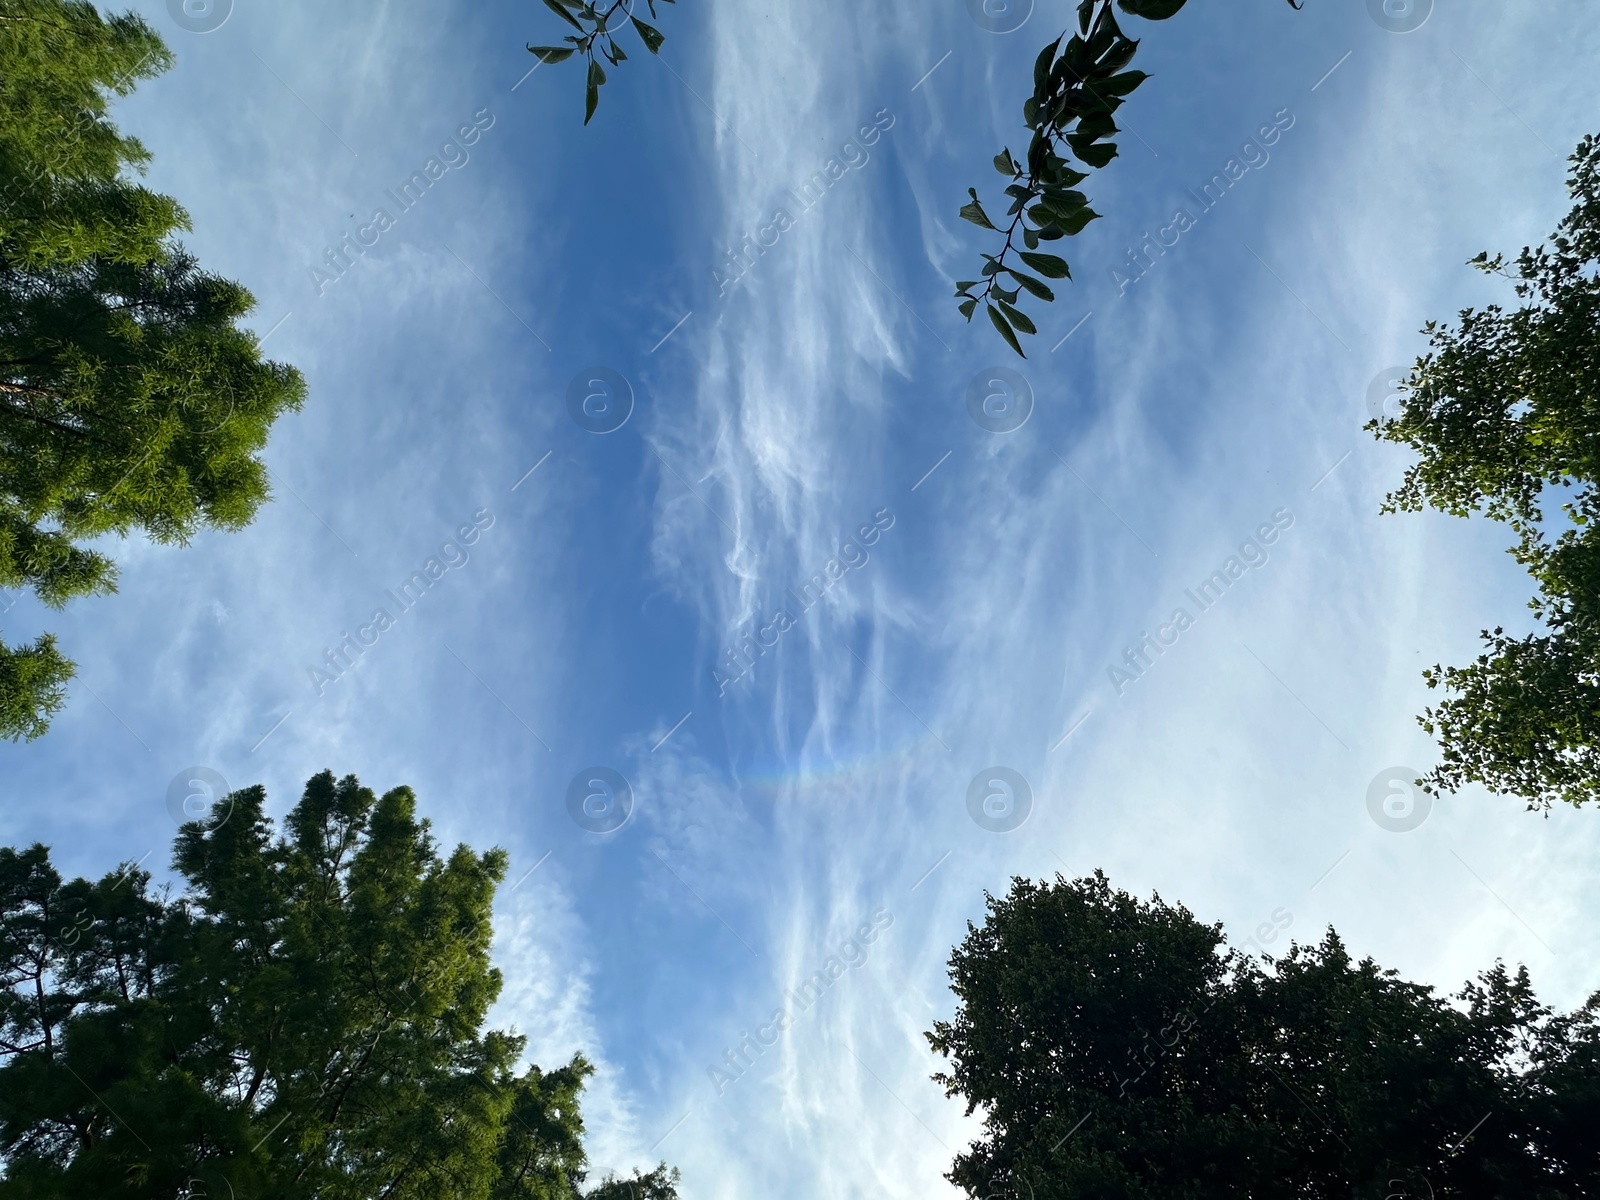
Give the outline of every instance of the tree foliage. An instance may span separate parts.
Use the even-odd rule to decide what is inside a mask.
[[[596,56],[596,52],[614,67],[628,57],[615,40],[615,34],[624,28],[624,20],[632,27],[650,53],[657,54],[666,39],[656,28],[633,15],[637,0],[613,0],[609,5],[578,0],[544,0],[545,5],[579,32],[565,36],[563,46],[527,46],[542,63],[556,64],[580,53],[587,61],[584,125],[588,124],[597,109],[600,88],[608,79]],[[652,19],[658,19],[654,0],[647,0]]]
[[[129,866],[100,880],[61,880],[43,846],[0,853],[0,1199],[67,1200],[192,1195],[341,1200],[577,1200],[587,1173],[578,1098],[591,1069],[580,1055],[556,1070],[516,1069],[525,1039],[482,1026],[502,982],[489,960],[491,903],[507,866],[504,851],[440,853],[407,788],[376,796],[357,779],[314,776],[276,837],[259,787],[235,793],[179,833],[172,863],[185,883],[180,895],[152,887],[149,874]],[[676,1174],[663,1167],[630,1180],[608,1180],[587,1194],[605,1200],[676,1200]]]
[[[1426,325],[1431,350],[1417,362],[1404,388],[1398,417],[1368,424],[1377,438],[1408,446],[1419,454],[1384,510],[1417,511],[1426,506],[1461,517],[1479,511],[1508,525],[1518,541],[1511,552],[1532,576],[1538,588],[1529,605],[1542,628],[1519,638],[1500,628],[1482,633],[1486,651],[1466,667],[1432,668],[1424,678],[1447,697],[1419,720],[1439,741],[1443,761],[1424,779],[1430,790],[1453,791],[1472,781],[1546,809],[1557,800],[1581,805],[1600,797],[1600,460],[1600,141],[1590,135],[1572,155],[1569,189],[1575,204],[1547,246],[1523,250],[1509,270],[1504,256],[1479,255],[1472,265],[1511,279],[1520,307],[1463,311],[1455,326]]]
[[[203,271],[176,239],[189,220],[177,202],[135,182],[150,157],[139,141],[121,134],[109,119],[109,103],[170,66],[172,58],[158,36],[137,16],[102,17],[82,0],[0,0],[0,587],[30,590],[55,608],[74,597],[114,591],[117,573],[109,557],[82,544],[105,534],[142,533],[158,542],[183,544],[202,527],[237,529],[248,523],[268,494],[266,467],[257,457],[277,416],[302,404],[304,383],[294,368],[262,359],[256,336],[237,325],[255,307],[251,295],[238,284]],[[47,634],[30,645],[0,648],[0,737],[38,737],[59,707],[73,667]]]
[[[927,1036],[951,1066],[935,1078],[984,1118],[984,1135],[956,1159],[948,1178],[972,1196],[1044,1200],[1244,1200],[1454,1197],[1554,1200],[1600,1195],[1600,993],[1572,1014],[1557,1014],[1537,1001],[1526,973],[1497,965],[1450,999],[1350,955],[1336,934],[1260,962],[1226,948],[1220,925],[1204,925],[1183,908],[1118,892],[1099,875],[1042,885],[1018,879],[956,949],[949,963],[958,1011]]]
[[[1025,357],[1018,335],[1036,334],[1036,324],[1021,308],[1023,290],[1038,300],[1054,301],[1054,292],[1044,279],[1071,279],[1069,264],[1060,256],[1041,251],[1041,244],[1075,236],[1099,216],[1080,187],[1092,170],[1105,167],[1118,155],[1117,144],[1109,139],[1119,132],[1114,114],[1148,75],[1128,68],[1140,43],[1124,34],[1117,21],[1112,0],[1081,0],[1077,7],[1078,29],[1069,39],[1065,33],[1039,53],[1033,69],[1033,93],[1023,104],[1024,123],[1032,133],[1027,154],[1018,162],[1007,147],[993,159],[996,170],[1009,181],[1005,189],[1010,220],[999,255],[984,254],[980,280],[957,282],[958,308],[970,323],[980,303],[998,333],[1019,356]],[[1165,20],[1180,12],[1187,0],[1115,0],[1115,9],[1150,20]],[[959,210],[962,217],[988,231],[1002,232],[985,210],[976,189],[969,189],[970,201]],[[1301,8],[1301,0],[1287,0],[1292,8]]]

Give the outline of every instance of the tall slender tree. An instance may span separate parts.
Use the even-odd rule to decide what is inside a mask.
[[[246,288],[202,270],[177,239],[189,220],[177,202],[136,182],[150,155],[110,122],[110,103],[171,66],[171,55],[156,33],[133,14],[104,18],[86,0],[0,0],[0,587],[30,590],[48,606],[116,589],[116,569],[107,554],[82,544],[101,535],[141,533],[158,542],[182,544],[203,527],[237,529],[249,523],[268,493],[266,468],[258,456],[276,419],[303,402],[304,380],[292,367],[262,359],[256,336],[238,324],[255,306]],[[0,737],[36,738],[60,708],[73,667],[48,633],[20,646],[0,645]]]
[[[579,1099],[592,1067],[579,1055],[557,1070],[517,1069],[525,1039],[483,1025],[502,983],[489,958],[491,904],[507,865],[504,851],[440,853],[407,788],[382,795],[326,771],[312,779],[276,837],[261,787],[234,793],[180,832],[173,857],[183,890],[153,889],[148,873],[128,866],[97,881],[60,879],[45,848],[0,849],[0,1200],[112,1200],[185,1195],[344,1200],[675,1200],[677,1175],[665,1167],[583,1190],[587,1171]]]

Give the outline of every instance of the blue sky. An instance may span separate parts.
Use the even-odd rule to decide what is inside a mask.
[[[1506,297],[1464,260],[1540,239],[1565,212],[1564,155],[1598,121],[1591,74],[1600,43],[1583,0],[1457,0],[1405,35],[1382,29],[1363,0],[1196,2],[1146,35],[1121,158],[1089,184],[1101,219],[1069,247],[1075,270],[1021,363],[949,299],[989,243],[955,214],[970,184],[995,195],[990,156],[1019,138],[1020,80],[1075,6],[1042,0],[1013,33],[986,32],[964,4],[663,5],[661,62],[633,53],[584,130],[577,70],[534,65],[523,44],[560,37],[556,19],[525,3],[330,6],[239,0],[220,29],[190,33],[159,2],[138,5],[176,50],[178,67],[122,105],[121,120],[155,152],[150,179],[190,208],[200,260],[252,287],[268,352],[305,370],[311,398],[272,438],[276,499],[242,535],[201,535],[189,549],[120,544],[121,593],[55,614],[18,602],[7,636],[51,627],[81,666],[68,707],[42,741],[0,748],[7,787],[0,842],[50,842],[65,870],[97,873],[126,858],[163,869],[173,831],[168,785],[194,765],[268,790],[279,813],[320,768],[415,788],[443,838],[511,851],[496,948],[508,982],[499,1012],[547,1063],[581,1049],[601,1066],[586,1109],[597,1166],[677,1162],[689,1197],[953,1196],[940,1175],[974,1127],[936,1086],[921,1031],[952,1009],[942,970],[950,948],[1011,876],[1107,870],[1116,885],[1181,901],[1241,941],[1281,908],[1304,939],[1333,923],[1356,951],[1447,988],[1499,957],[1527,963],[1545,996],[1572,1005],[1598,986],[1594,814],[1534,815],[1475,790],[1437,804],[1416,830],[1391,833],[1368,815],[1368,784],[1390,766],[1427,769],[1436,752],[1411,718],[1427,701],[1421,668],[1471,657],[1480,627],[1526,623],[1527,584],[1488,524],[1377,513],[1406,459],[1362,433],[1372,381],[1417,355],[1422,321]],[[338,280],[320,288],[312,269],[431,157],[456,161]],[[720,1086],[710,1072],[833,955],[856,962],[738,1078]],[[433,558],[435,585],[319,696],[310,670]],[[596,834],[568,815],[568,784],[599,766],[628,779],[634,808],[621,829]],[[634,407],[620,429],[594,434],[569,418],[568,388],[602,368],[626,379]],[[1021,372],[1034,399],[1030,418],[1009,434],[979,427],[967,401],[999,365]],[[1014,831],[980,828],[967,793],[998,766],[1027,780],[1032,811]],[[1193,624],[1119,695],[1110,670],[1183,606]],[[713,273],[782,208],[791,225],[724,295]],[[779,635],[773,614],[839,554],[861,560]],[[1129,287],[1115,271],[1182,208],[1193,224]],[[1184,596],[1233,557],[1258,560],[1203,614]],[[713,673],[743,634],[778,641],[725,690]],[[809,212],[790,195],[833,157],[853,165]],[[1190,194],[1235,159],[1253,164],[1208,212]],[[863,557],[841,545],[878,522]],[[1278,515],[1273,544],[1240,550]]]

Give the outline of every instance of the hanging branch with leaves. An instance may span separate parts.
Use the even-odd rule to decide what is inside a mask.
[[[1034,67],[1034,93],[1024,104],[1024,121],[1033,134],[1024,163],[1017,163],[1008,147],[993,159],[996,169],[1010,180],[1004,191],[1010,199],[1004,245],[998,255],[985,254],[980,280],[957,282],[958,308],[970,323],[980,302],[1006,343],[1021,357],[1025,357],[1017,334],[1036,334],[1036,325],[1019,307],[1022,290],[1047,303],[1055,298],[1052,289],[1039,276],[1054,280],[1071,278],[1069,263],[1057,255],[1040,252],[1041,244],[1077,235],[1098,216],[1077,186],[1087,178],[1089,170],[1105,167],[1117,156],[1115,111],[1148,76],[1142,71],[1127,69],[1140,43],[1124,34],[1115,20],[1113,0],[1082,0],[1078,7],[1078,31],[1068,40],[1064,34],[1040,53]],[[1125,13],[1162,21],[1180,12],[1187,0],[1114,0]],[[987,230],[1003,232],[989,217],[975,189],[969,189],[970,202],[961,208],[960,216]],[[1301,0],[1287,0],[1291,7],[1301,8]]]
[[[528,46],[528,50],[546,64],[560,63],[580,52],[588,61],[584,124],[588,123],[596,110],[600,86],[606,82],[607,76],[596,56],[596,49],[613,67],[626,60],[627,55],[615,40],[615,33],[624,28],[624,21],[629,22],[645,46],[653,54],[658,54],[665,38],[657,29],[632,14],[638,0],[616,0],[608,6],[591,4],[581,0],[544,0],[545,5],[577,30],[578,34],[565,36],[566,46]],[[646,0],[652,19],[658,19],[655,7],[656,0]],[[676,0],[661,0],[672,4]]]

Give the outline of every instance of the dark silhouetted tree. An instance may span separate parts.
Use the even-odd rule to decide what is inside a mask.
[[[1600,1194],[1600,997],[1575,1013],[1559,1016],[1538,1003],[1525,972],[1496,966],[1451,999],[1350,955],[1331,929],[1322,942],[1259,961],[1226,948],[1220,926],[1200,924],[1186,909],[1116,891],[1102,874],[1044,885],[1018,879],[953,953],[949,970],[958,1003],[953,1019],[936,1023],[928,1041],[951,1065],[937,1080],[984,1119],[984,1135],[956,1159],[948,1177],[970,1196],[1049,1200],[1367,1200],[1388,1197],[1571,1200]]]

